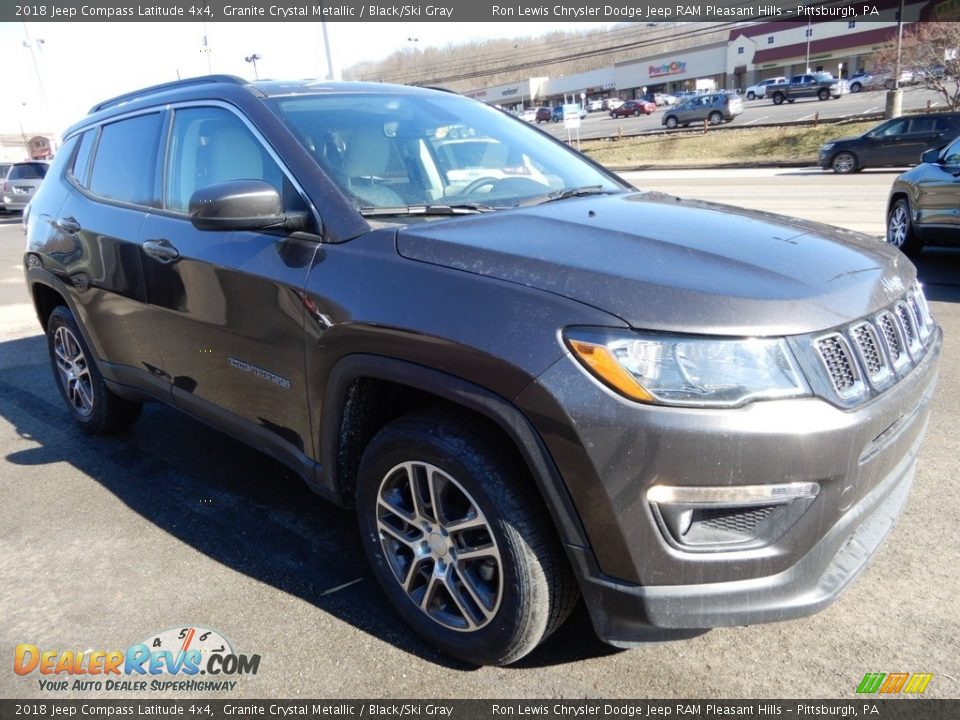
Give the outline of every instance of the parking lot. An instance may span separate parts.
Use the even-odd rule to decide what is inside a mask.
[[[849,93],[835,100],[821,101],[814,99],[802,99],[790,104],[774,105],[771,99],[744,100],[742,113],[723,127],[745,127],[807,120],[813,120],[818,114],[820,119],[855,118],[859,116],[873,116],[884,111],[885,103],[885,91],[878,90]],[[615,136],[620,132],[626,135],[655,131],[666,131],[660,123],[666,107],[659,107],[652,115],[614,119],[606,112],[591,112],[582,122],[579,134],[581,140]],[[943,100],[931,91],[914,86],[903,89],[903,110],[925,108],[929,102],[934,107]],[[562,139],[567,140],[567,132],[562,123],[543,123],[539,127]]]
[[[120,649],[171,627],[195,626],[220,630],[239,652],[262,656],[258,674],[242,678],[234,692],[211,697],[479,697],[483,698],[564,697],[851,697],[865,672],[933,672],[926,697],[960,697],[960,618],[956,612],[960,564],[960,531],[952,514],[960,484],[960,250],[928,249],[917,263],[934,312],[945,333],[941,377],[912,495],[905,514],[868,569],[834,605],[814,617],[785,623],[715,630],[622,652],[596,641],[583,607],[542,647],[514,667],[476,669],[445,658],[411,634],[393,612],[366,568],[352,514],[321,501],[286,469],[262,455],[161,405],[148,406],[136,426],[120,437],[90,439],[71,425],[52,379],[45,344],[24,289],[22,269],[23,237],[17,217],[0,221],[0,555],[0,644],[7,669],[0,672],[0,697],[42,697],[35,677],[18,677],[8,670],[14,645],[28,642],[53,650]],[[878,172],[843,177],[803,170],[673,171],[628,174],[635,186],[795,215],[881,235],[886,194],[896,173]],[[834,101],[775,108],[783,112],[831,108],[874,95],[864,93]],[[129,693],[69,692],[58,697],[129,697]]]

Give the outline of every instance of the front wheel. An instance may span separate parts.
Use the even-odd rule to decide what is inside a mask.
[[[838,174],[848,174],[858,171],[858,162],[856,156],[848,152],[841,152],[836,154],[832,160],[831,165],[834,172]]]
[[[858,93],[861,91],[862,87],[861,83],[857,82],[854,82],[850,87],[850,91],[853,93]]]
[[[142,408],[141,404],[128,401],[116,395],[108,389],[71,311],[66,306],[59,306],[53,310],[47,322],[48,349],[55,377],[62,396],[73,418],[82,429],[90,434],[105,434],[116,431],[134,422],[139,416]]]
[[[678,125],[678,121],[676,117],[672,116],[668,116],[665,121],[665,124],[668,129],[675,129]]]
[[[751,91],[747,93],[747,99],[752,101],[756,99],[756,94],[752,91]]]
[[[822,89],[818,91],[818,99],[822,101],[826,101],[826,100],[830,99],[831,94],[829,90],[823,87]]]
[[[908,200],[904,198],[899,198],[888,214],[886,241],[901,250],[906,255],[913,256],[919,253],[922,248],[922,243],[916,235],[912,225]]]
[[[377,580],[402,618],[422,637],[445,652],[472,664],[507,665],[525,656],[566,619],[578,596],[572,573],[539,496],[520,461],[512,457],[512,449],[489,428],[447,415],[423,412],[405,416],[388,424],[374,437],[363,454],[359,474],[356,503],[363,544]]]
[[[719,111],[715,111],[710,114],[708,119],[710,124],[715,126],[719,125],[723,123],[723,116]]]

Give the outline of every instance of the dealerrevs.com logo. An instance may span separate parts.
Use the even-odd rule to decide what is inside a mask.
[[[238,684],[237,676],[254,675],[258,672],[261,655],[236,654],[231,643],[217,631],[195,626],[166,629],[122,650],[60,650],[43,648],[31,643],[20,643],[15,647],[13,669],[18,676],[36,676],[40,690],[47,692],[86,691],[234,691]]]

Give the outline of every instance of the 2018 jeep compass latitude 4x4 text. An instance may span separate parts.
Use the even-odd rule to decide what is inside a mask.
[[[297,471],[316,492],[355,510],[373,572],[401,618],[434,645],[469,662],[504,664],[520,659],[560,625],[581,594],[601,639],[625,647],[647,638],[650,628],[702,628],[795,618],[825,608],[863,568],[905,504],[934,389],[941,338],[908,259],[884,243],[822,225],[640,191],[531,126],[484,104],[441,91],[381,85],[260,82],[215,75],[153,87],[104,102],[66,133],[62,148],[27,213],[26,277],[49,347],[54,375],[73,419],[92,434],[117,430],[136,419],[143,401],[161,400],[264,451]]]

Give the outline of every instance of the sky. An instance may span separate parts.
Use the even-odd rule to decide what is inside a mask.
[[[238,22],[205,24],[210,54],[202,52],[203,23],[133,23],[51,22],[47,23],[0,23],[0,54],[7,68],[19,67],[19,72],[6,72],[0,100],[0,133],[47,133],[57,135],[86,114],[90,107],[101,100],[145,86],[208,73],[208,56],[212,72],[232,74],[254,79],[253,66],[243,58],[255,53],[262,57],[256,64],[260,77],[291,79],[326,76],[326,62],[320,23]],[[603,23],[369,23],[332,22],[327,25],[335,67],[345,68],[360,61],[380,59],[397,50],[454,44],[479,39],[538,35],[557,30],[588,29],[607,26]]]

